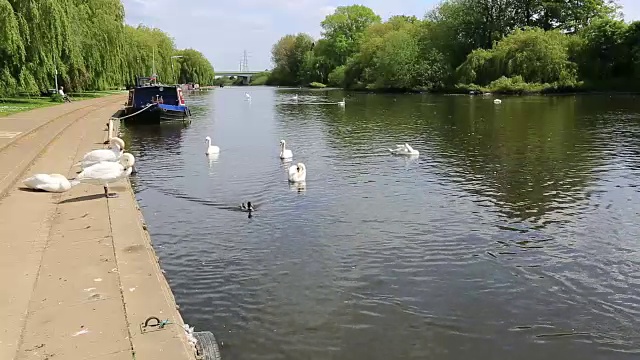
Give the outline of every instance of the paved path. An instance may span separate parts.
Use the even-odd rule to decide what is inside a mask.
[[[31,174],[57,172],[72,178],[77,171],[71,167],[89,150],[102,147],[106,136],[105,125],[109,117],[121,107],[125,97],[117,96],[63,105],[20,114],[21,124],[12,123],[18,117],[0,118],[0,131],[19,130],[23,133],[0,146],[0,192],[5,195],[0,201],[0,334],[0,359],[129,360],[189,360],[194,358],[192,349],[187,345],[173,296],[161,272],[128,181],[112,186],[111,190],[120,194],[120,198],[104,199],[102,187],[81,184],[62,194],[23,191],[19,181]],[[173,323],[164,330],[142,334],[139,325],[149,316],[157,316]]]

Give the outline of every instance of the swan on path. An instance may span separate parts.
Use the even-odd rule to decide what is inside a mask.
[[[125,148],[125,144],[123,140],[117,137],[110,138],[111,145],[109,149],[99,149],[91,151],[85,154],[82,160],[73,166],[79,166],[83,169],[102,162],[117,162],[121,157]]]
[[[306,167],[303,163],[299,163],[295,165],[292,165],[289,169],[289,181],[292,182],[296,183],[298,182],[302,182],[306,180]]]
[[[494,99],[494,104],[501,104],[502,102],[502,100],[500,99]]]
[[[245,92],[245,96],[246,100],[251,101],[251,95],[249,93]]]
[[[208,135],[205,139],[205,141],[207,144],[207,148],[205,154],[208,155],[212,155],[219,154],[220,150],[221,149],[217,146],[215,146],[211,145],[211,139]]]
[[[131,174],[135,159],[133,155],[129,153],[124,153],[119,161],[120,162],[102,162],[89,167],[85,169],[76,176],[76,178],[71,180],[71,185],[74,186],[81,183],[100,185],[104,186],[105,196],[108,198],[113,198],[119,196],[114,193],[109,194],[108,185],[122,179],[126,178]]]
[[[60,174],[36,174],[24,180],[23,179],[23,183],[28,189],[40,190],[50,192],[54,192],[59,193],[64,192],[69,190],[72,186],[69,180],[64,176]]]
[[[411,147],[409,144],[405,143],[404,145],[396,145],[396,149],[388,149],[392,154],[397,155],[419,155],[419,152]]]
[[[346,103],[346,99],[344,97],[343,100],[338,102],[337,104],[342,107],[345,107]]]
[[[285,140],[281,140],[280,143],[280,149],[281,147],[280,155],[280,159],[289,159],[293,157],[292,151],[290,149],[286,149],[286,144]]]

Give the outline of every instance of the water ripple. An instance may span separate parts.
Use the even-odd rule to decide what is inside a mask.
[[[637,219],[640,209],[640,109],[634,97],[530,97],[505,99],[500,107],[481,97],[409,95],[348,95],[345,109],[334,104],[344,96],[340,92],[291,89],[251,88],[252,103],[244,101],[244,88],[230,87],[191,97],[194,117],[192,124],[126,128],[125,134],[138,163],[138,174],[132,180],[156,247],[186,321],[200,330],[212,330],[225,344],[224,357],[250,359],[511,358],[633,358],[640,351],[640,334],[635,323],[640,313],[640,268]],[[303,161],[309,170],[304,187],[287,184],[287,168]],[[404,141],[420,151],[420,158],[391,157],[386,149]],[[279,139],[286,139],[295,156],[293,162],[282,162],[277,158]],[[222,151],[214,160],[204,156],[204,137],[209,135]],[[244,200],[258,205],[255,216],[249,219],[237,210]]]

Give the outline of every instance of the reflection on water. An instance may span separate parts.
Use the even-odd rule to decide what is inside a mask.
[[[126,140],[136,157],[139,173],[132,179],[155,245],[186,321],[200,330],[212,330],[225,345],[222,355],[229,359],[445,359],[636,358],[640,349],[640,332],[636,324],[640,310],[639,203],[640,157],[640,105],[635,97],[583,96],[506,98],[496,107],[490,97],[346,94],[346,108],[334,104],[345,96],[340,92],[291,89],[251,88],[252,103],[244,101],[245,88],[223,88],[189,98],[194,118],[190,125],[126,128]],[[299,161],[307,166],[306,184],[288,184],[288,167]],[[390,156],[387,148],[407,142],[421,153],[419,157]],[[217,160],[205,156],[204,136],[210,136],[222,150]],[[285,139],[294,156],[293,162],[279,160],[279,140]],[[250,200],[258,209],[250,219],[240,209],[240,204]]]

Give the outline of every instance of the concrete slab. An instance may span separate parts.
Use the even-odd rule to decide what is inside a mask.
[[[55,172],[71,176],[76,172],[70,167],[89,150],[102,147],[105,136],[105,122],[120,104],[108,106],[80,109],[73,115],[64,115],[2,148],[0,143],[0,168],[13,168],[0,176],[0,189],[4,186],[7,196],[0,200],[0,319],[4,327],[0,334],[0,359],[38,359],[55,358],[75,360],[100,359],[112,360],[131,359],[134,353],[137,360],[160,359],[191,360],[195,358],[193,350],[187,343],[173,296],[160,270],[147,233],[143,230],[141,217],[129,183],[125,181],[111,188],[121,194],[120,198],[108,200],[102,196],[102,188],[98,186],[80,185],[63,194],[36,193],[19,190],[19,185],[10,185],[31,173]],[[139,324],[152,314],[175,323],[160,332],[141,334]],[[4,125],[0,119],[0,131],[6,131]],[[47,114],[40,109],[35,114]],[[73,334],[86,329],[87,333]]]
[[[42,359],[41,355],[46,353],[50,358],[71,359],[85,359],[130,350],[130,341],[125,319],[122,315],[122,303],[120,299],[112,299],[70,306],[56,306],[34,311],[29,313],[24,332],[29,335],[24,337],[16,359]]]

